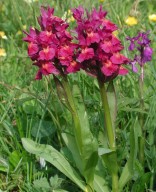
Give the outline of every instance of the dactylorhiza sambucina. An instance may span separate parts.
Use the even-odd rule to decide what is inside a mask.
[[[134,51],[135,53],[134,59],[131,60],[130,63],[132,66],[132,70],[135,72],[139,71],[138,70],[136,66],[137,62],[139,64],[141,68],[145,65],[144,64],[150,61],[151,61],[152,57],[152,55],[153,51],[151,47],[150,48],[151,41],[148,36],[149,36],[150,31],[149,33],[149,31],[145,32],[139,32],[137,36],[130,38],[132,37],[127,37],[127,41],[128,39],[130,42],[129,51]]]
[[[124,75],[128,73],[128,70],[123,67],[122,64],[127,64],[128,60],[125,56],[120,53],[124,48],[121,43],[119,39],[112,33],[118,29],[116,25],[106,18],[107,12],[102,10],[102,5],[99,10],[93,9],[91,13],[86,10],[86,16],[83,8],[81,7],[71,10],[73,11],[73,15],[77,23],[76,31],[79,48],[79,53],[77,59],[82,65],[82,68],[88,73],[100,79],[101,81],[106,82],[113,79],[118,75]]]
[[[43,75],[66,73],[65,74],[76,72],[80,69],[80,63],[76,62],[75,55],[75,49],[76,49],[78,45],[74,43],[72,43],[72,39],[71,34],[66,30],[69,26],[65,21],[58,17],[53,15],[54,13],[54,9],[49,7],[47,8],[43,8],[42,6],[41,11],[41,15],[38,19],[39,24],[41,28],[41,31],[38,30],[31,27],[30,29],[30,33],[29,33],[24,32],[28,35],[23,40],[27,42],[28,42],[28,53],[29,57],[35,62],[33,64],[39,67],[39,69],[36,76],[36,79],[41,79]]]
[[[125,56],[120,53],[123,47],[119,39],[112,33],[118,29],[116,25],[106,18],[107,12],[102,10],[102,5],[99,10],[93,9],[91,13],[86,10],[86,14],[82,6],[72,10],[74,17],[77,23],[75,30],[76,33],[75,42],[77,41],[77,43],[73,43],[73,39],[69,31],[67,31],[69,25],[65,21],[58,17],[54,15],[54,9],[49,7],[47,8],[41,8],[41,15],[38,19],[39,24],[42,30],[40,31],[31,27],[30,29],[30,33],[24,32],[28,35],[23,40],[28,42],[28,54],[30,58],[34,61],[34,65],[38,66],[39,69],[35,79],[41,79],[43,75],[55,74],[59,74],[63,73],[65,74],[77,72],[81,69],[85,70],[89,74],[95,76],[103,82],[106,82],[113,79],[119,75],[124,75],[128,73],[127,69],[123,67],[123,64],[127,64],[129,61]]]

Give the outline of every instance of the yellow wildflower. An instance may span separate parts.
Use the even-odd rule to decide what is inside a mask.
[[[100,3],[103,3],[105,1],[103,0],[99,0]]]
[[[7,39],[7,37],[3,31],[0,31],[0,38],[5,39]]]
[[[113,32],[114,36],[116,36],[117,37],[119,33],[117,30]]]
[[[23,25],[23,29],[26,30],[27,26],[25,25]]]
[[[1,48],[0,49],[0,57],[5,57],[6,56],[6,52],[5,49]]]
[[[71,16],[71,17],[67,19],[68,24],[70,22],[74,22],[75,20],[73,16]]]
[[[71,11],[72,10],[68,9],[68,12],[67,12],[69,16],[72,15]]]
[[[19,35],[23,34],[21,33],[23,32],[19,30],[16,34]]]
[[[156,14],[151,14],[153,15],[149,15],[148,17],[150,21],[156,22]]]
[[[38,2],[38,0],[24,0],[25,2],[29,4],[34,2]]]
[[[126,24],[130,26],[136,25],[138,22],[136,18],[131,16],[129,16],[125,21]]]

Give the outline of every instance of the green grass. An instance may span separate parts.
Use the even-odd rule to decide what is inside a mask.
[[[26,152],[21,143],[21,138],[26,137],[31,138],[41,143],[49,144],[57,149],[61,149],[65,156],[69,157],[69,152],[62,141],[61,132],[66,130],[67,126],[71,124],[71,116],[62,106],[58,99],[52,78],[45,78],[41,81],[34,81],[36,69],[28,57],[26,44],[22,40],[23,37],[22,30],[28,31],[30,26],[39,28],[36,17],[40,15],[40,5],[50,6],[55,8],[55,14],[62,17],[67,10],[82,5],[88,9],[92,9],[92,7],[99,7],[100,3],[98,0],[94,1],[85,0],[75,0],[71,1],[67,0],[42,0],[29,4],[22,0],[1,0],[0,5],[0,30],[5,32],[7,39],[0,38],[0,48],[6,49],[7,57],[0,57],[0,190],[5,191],[26,191],[30,192],[45,191],[51,191],[55,189],[63,189],[69,191],[80,191],[76,186],[54,167],[48,163],[42,168],[39,162],[39,157],[36,157]],[[144,181],[148,180],[145,191],[151,190],[152,191],[156,190],[156,186],[153,185],[156,183],[156,142],[155,138],[156,132],[155,124],[156,120],[155,112],[156,104],[156,57],[153,53],[153,59],[145,68],[145,82],[144,86],[145,110],[144,114],[146,134],[146,146],[145,150],[146,160],[146,173],[151,173],[150,178],[143,176],[143,169],[137,159],[135,163],[135,174],[133,180],[128,183],[124,191],[143,192],[137,187]],[[104,8],[108,11],[108,18],[115,22],[119,27],[118,35],[125,47],[124,54],[131,58],[132,56],[128,51],[128,42],[125,41],[125,37],[136,35],[139,30],[143,31],[150,30],[153,50],[156,48],[156,32],[155,23],[149,21],[148,15],[153,14],[156,9],[156,4],[155,0],[144,0],[140,1],[128,0],[105,0],[102,4]],[[123,167],[127,158],[128,158],[130,145],[129,139],[130,129],[136,120],[140,110],[139,106],[138,75],[131,72],[131,69],[129,65],[130,73],[124,77],[118,77],[115,81],[115,86],[117,94],[118,106],[118,115],[116,123],[117,130],[118,154],[119,164]],[[99,101],[100,96],[99,94],[96,80],[87,76],[84,72],[80,72],[69,77],[71,85],[75,82],[80,86],[81,90],[89,117],[92,132],[97,138],[102,128],[103,120],[101,104]],[[130,15],[137,17],[138,21],[138,25],[130,27],[124,23],[125,19]],[[144,178],[139,178],[140,174]]]

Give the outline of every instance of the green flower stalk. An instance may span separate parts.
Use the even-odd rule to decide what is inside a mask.
[[[144,123],[144,115],[142,112],[139,116],[139,118],[141,129],[141,134],[142,134],[140,138],[139,139],[139,159],[143,167],[144,167],[145,157],[144,151],[145,145],[145,138]],[[140,99],[140,107],[143,111],[144,109],[144,97],[143,93],[144,79],[144,66],[141,66],[141,73],[139,79],[139,83]]]
[[[104,115],[105,126],[107,131],[108,141],[109,147],[111,150],[115,150],[116,146],[115,141],[115,134],[113,128],[111,116],[109,107],[107,94],[105,86],[106,85],[99,80],[99,85],[101,98],[103,107]]]
[[[99,80],[98,82],[99,84],[100,92],[102,103],[104,115],[104,120],[105,128],[107,133],[108,143],[109,149],[113,151],[109,158],[113,158],[116,163],[113,165],[109,165],[113,167],[113,169],[110,169],[111,174],[112,178],[112,190],[113,192],[117,192],[119,191],[118,174],[117,156],[116,151],[115,131],[113,127],[111,115],[109,105],[107,94],[106,88],[105,87],[105,83]]]

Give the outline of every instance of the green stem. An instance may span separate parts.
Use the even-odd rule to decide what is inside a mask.
[[[100,91],[102,102],[102,103],[104,111],[104,117],[105,125],[108,137],[108,141],[110,149],[115,150],[116,147],[115,142],[115,136],[113,128],[112,123],[110,112],[109,107],[107,95],[105,87],[105,84],[100,81],[99,82]]]
[[[76,114],[76,111],[74,102],[71,91],[67,77],[64,75],[63,74],[63,79],[62,83],[66,93],[68,100],[69,103],[72,111],[71,110],[72,114]]]
[[[113,129],[112,121],[110,112],[109,105],[108,101],[107,94],[106,90],[105,85],[102,81],[98,80],[100,91],[102,103],[104,111],[104,116],[105,126],[107,133],[109,148],[112,150],[116,150],[115,137],[115,133]],[[116,167],[112,172],[111,170],[112,182],[112,190],[113,192],[117,192],[119,191],[118,184],[118,166],[116,162]],[[117,158],[116,151],[114,151],[113,155],[112,153],[112,157],[117,163]]]
[[[139,118],[141,129],[141,137],[139,139],[139,159],[143,167],[144,167],[145,156],[144,153],[145,144],[144,127],[144,117],[143,113],[140,113]],[[143,89],[143,85],[144,81],[143,83],[144,75],[144,69],[142,65],[141,69],[141,73],[139,78],[139,82],[140,96],[140,107],[143,111],[144,109],[144,102]]]
[[[74,133],[76,141],[80,156],[81,156],[82,152],[82,135],[80,127],[81,125],[80,126],[80,121],[77,111],[74,101],[71,90],[69,84],[68,80],[66,76],[63,76],[63,80],[62,83],[66,93],[68,100],[70,106],[73,119],[74,123],[74,128],[75,126]],[[86,191],[84,192],[92,192],[94,191],[93,187],[93,183],[89,183],[88,181],[86,188]]]
[[[74,131],[75,137],[79,151],[80,155],[82,154],[81,148],[82,144],[81,131],[79,128],[80,126],[80,122],[77,112],[74,101],[71,90],[69,84],[68,80],[66,76],[63,76],[63,80],[62,83],[66,93],[68,100],[70,106],[73,119],[74,123],[74,127],[75,127]],[[79,137],[76,136],[79,135]]]

